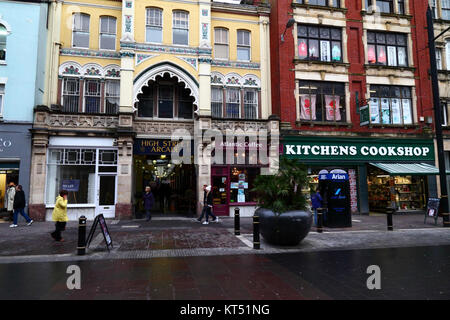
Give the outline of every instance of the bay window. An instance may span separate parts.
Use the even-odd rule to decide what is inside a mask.
[[[146,11],[146,42],[161,43],[162,43],[162,10],[158,8],[147,8]]]
[[[407,38],[405,34],[378,32],[367,31],[367,47],[368,63],[370,64],[394,66],[408,66],[407,51]]]
[[[100,49],[109,50],[115,50],[116,40],[116,18],[114,17],[105,16],[100,18]]]
[[[338,28],[298,25],[298,56],[300,60],[330,62],[342,62],[342,30]]]
[[[173,14],[173,44],[184,45],[188,45],[189,23],[189,13],[184,11],[174,11]]]
[[[89,48],[89,36],[90,16],[83,13],[73,13],[73,21],[72,44],[73,47],[85,48]]]
[[[370,123],[377,124],[382,124],[405,125],[413,123],[412,108],[412,103],[411,88],[402,86],[392,86],[370,85],[371,97],[369,104],[370,114]]]

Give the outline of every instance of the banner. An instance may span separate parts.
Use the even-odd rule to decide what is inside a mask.
[[[326,120],[329,121],[339,121],[341,120],[340,107],[340,96],[325,95],[326,111]]]
[[[316,95],[300,95],[301,110],[300,114],[300,118],[303,120],[316,120]]]

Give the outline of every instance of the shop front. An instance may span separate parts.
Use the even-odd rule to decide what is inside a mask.
[[[437,196],[435,176],[439,173],[434,165],[435,159],[433,140],[381,138],[366,138],[306,137],[286,136],[282,139],[283,149],[283,156],[292,159],[297,159],[307,165],[311,184],[302,188],[305,193],[310,194],[316,190],[319,185],[319,172],[326,170],[330,172],[337,169],[343,170],[348,174],[350,189],[350,209],[352,214],[358,213],[365,214],[372,212],[385,212],[388,207],[395,207],[398,212],[422,212],[426,209],[427,198]]]

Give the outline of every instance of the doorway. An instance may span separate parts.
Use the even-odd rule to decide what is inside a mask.
[[[117,175],[99,174],[98,177],[98,181],[96,211],[96,216],[99,214],[103,214],[105,218],[115,218],[116,189],[117,190]]]

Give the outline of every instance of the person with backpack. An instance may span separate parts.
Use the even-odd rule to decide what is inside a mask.
[[[34,221],[26,214],[24,209],[26,205],[25,194],[21,185],[16,186],[16,191],[14,197],[13,207],[14,211],[13,216],[13,224],[10,225],[11,228],[18,227],[18,218],[19,212],[26,220],[29,227]]]

